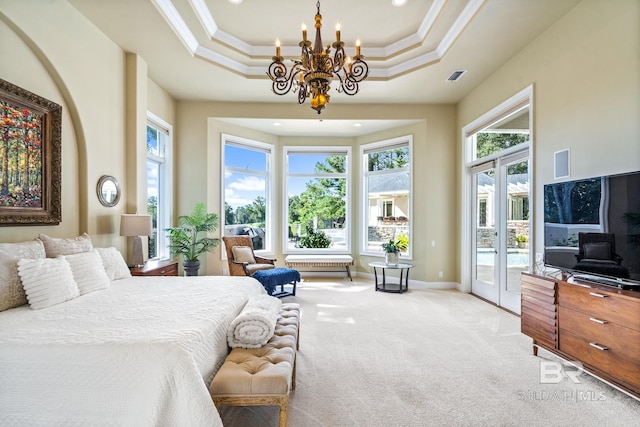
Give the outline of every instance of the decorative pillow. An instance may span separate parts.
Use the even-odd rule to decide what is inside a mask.
[[[86,233],[83,234],[74,238],[53,238],[43,234],[40,234],[38,238],[43,242],[47,258],[55,258],[59,256],[91,251],[93,248],[90,236]]]
[[[599,242],[597,243],[585,243],[583,246],[584,254],[583,258],[587,259],[612,260],[611,252],[611,248],[609,242]]]
[[[235,262],[246,262],[250,264],[255,264],[256,262],[252,252],[251,248],[247,246],[235,246],[231,248],[233,254]]]
[[[106,288],[109,286],[110,280],[106,273],[100,256],[96,250],[59,257],[66,259],[71,269],[75,281],[79,290],[80,295]]]
[[[68,262],[63,258],[46,258],[44,259],[22,259],[18,261],[18,271],[29,303],[32,309],[40,309],[61,303],[79,296],[79,290],[73,278],[72,272]]]
[[[0,311],[20,306],[28,303],[26,295],[18,274],[18,260],[22,258],[45,258],[45,251],[42,242],[38,240],[18,243],[0,243]]]
[[[114,247],[107,248],[96,248],[96,249],[102,260],[105,271],[110,281],[131,277],[130,271],[121,253]]]

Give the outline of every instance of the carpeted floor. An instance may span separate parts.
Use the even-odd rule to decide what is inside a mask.
[[[299,285],[296,297],[287,297],[283,301],[298,302],[302,307],[301,337],[297,363],[297,388],[290,396],[288,427],[335,426],[636,426],[640,417],[640,402],[585,374],[576,377],[577,383],[569,377],[556,384],[541,382],[541,363],[557,361],[554,356],[541,350],[538,358],[532,355],[531,340],[520,333],[520,319],[470,295],[451,290],[414,289],[402,295],[374,292],[372,281],[360,278],[353,281],[308,279]],[[278,426],[278,409],[274,407],[222,408],[221,413],[225,427]]]

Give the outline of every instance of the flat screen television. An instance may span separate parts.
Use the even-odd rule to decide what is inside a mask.
[[[555,183],[544,185],[544,261],[546,266],[572,274],[574,278],[626,289],[640,290],[640,171]]]

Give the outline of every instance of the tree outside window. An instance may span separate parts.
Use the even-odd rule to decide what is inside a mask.
[[[331,152],[315,147],[285,147],[285,152],[287,167],[287,230],[286,251],[348,251],[349,247],[347,236],[348,222],[348,169],[350,149],[331,147]]]

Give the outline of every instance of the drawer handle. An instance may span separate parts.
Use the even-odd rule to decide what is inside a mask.
[[[608,322],[604,320],[602,320],[592,317],[591,317],[588,319],[599,324],[607,324]]]
[[[609,349],[605,346],[602,346],[594,342],[590,342],[589,345],[599,350],[604,351],[608,350]]]
[[[606,295],[593,292],[589,292],[589,294],[595,297],[604,298],[605,298],[608,296]]]

